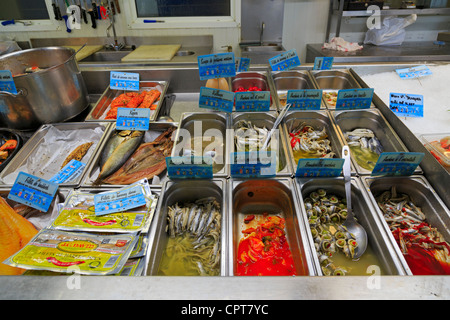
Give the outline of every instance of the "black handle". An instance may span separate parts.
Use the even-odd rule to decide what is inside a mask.
[[[81,9],[83,19],[86,24],[88,23],[86,12],[84,9]]]
[[[95,30],[96,26],[96,20],[95,15],[93,11],[88,11],[89,15],[91,16],[92,28],[94,28]]]
[[[55,20],[59,20],[58,17],[58,15],[56,5],[57,4],[53,3],[52,4],[54,15]]]

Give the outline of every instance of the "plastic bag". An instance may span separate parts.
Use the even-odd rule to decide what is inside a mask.
[[[406,33],[405,28],[410,25],[414,23],[417,19],[417,15],[414,14],[405,18],[391,17],[386,17],[383,21],[381,28],[375,28],[368,30],[365,37],[364,44],[371,44],[379,46],[384,45],[401,45],[405,39]]]
[[[21,50],[21,49],[15,41],[0,41],[0,55],[1,55]]]

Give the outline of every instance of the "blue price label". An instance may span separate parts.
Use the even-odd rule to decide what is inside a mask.
[[[422,66],[410,67],[412,68],[397,69],[396,71],[400,78],[403,79],[411,79],[423,77],[427,76],[432,74],[431,70],[425,65],[420,65]]]
[[[236,59],[236,68],[237,72],[247,72],[249,68],[250,64],[250,58],[245,58],[241,57],[241,58]]]
[[[240,112],[257,111],[263,112],[270,110],[270,91],[250,91],[246,92],[235,92],[235,110]]]
[[[139,90],[139,73],[133,73],[121,72],[111,71],[110,74],[110,88],[118,90],[137,91]]]
[[[231,77],[236,75],[236,69],[235,62],[234,53],[220,53],[218,54],[203,55],[198,57],[198,61],[199,75],[201,80],[205,80],[224,77]]]
[[[58,184],[37,177],[24,172],[19,172],[19,173],[8,195],[8,199],[27,205],[43,212],[47,212],[52,202],[58,188]]]
[[[272,71],[278,71],[287,70],[296,67],[300,65],[300,60],[295,49],[292,49],[276,56],[268,60]]]
[[[0,91],[6,91],[15,94],[17,94],[16,86],[15,85],[12,74],[10,70],[0,70]]]
[[[399,116],[412,117],[424,117],[423,103],[424,103],[422,95],[418,95],[398,93],[390,93],[390,108],[393,112]]]
[[[236,152],[230,154],[230,173],[231,177],[238,178],[265,178],[272,177],[276,175],[277,162],[276,157],[276,153],[271,151],[252,151],[250,152]]]
[[[345,160],[340,158],[322,158],[318,159],[299,159],[299,160],[295,176],[298,177],[337,177],[341,175],[344,163]]]
[[[322,95],[323,91],[314,89],[306,89],[302,90],[289,90],[287,93],[287,99],[286,103],[291,105],[290,109],[309,110],[319,110],[321,106],[322,100]]]
[[[54,183],[61,184],[67,182],[76,180],[82,173],[86,165],[85,163],[72,159],[69,163],[62,168],[57,174],[52,177],[49,181]]]
[[[409,176],[413,174],[420,163],[424,157],[424,153],[410,152],[387,152],[381,154],[379,158],[371,175],[374,176]]]
[[[229,91],[217,89],[203,87],[200,89],[199,106],[201,108],[205,108],[217,110],[226,112],[230,113],[233,111],[234,99],[234,93]]]
[[[116,122],[116,130],[125,130],[142,131],[146,131],[149,129],[150,115],[150,109],[146,108],[118,108],[118,112]]]
[[[334,59],[333,57],[316,57],[315,59],[314,70],[329,70],[332,68]]]
[[[123,212],[135,208],[146,205],[146,201],[143,189],[143,187],[139,185],[132,185],[127,187],[119,189],[119,190],[101,193],[94,196],[95,215],[98,216],[104,215],[112,213]]]
[[[172,179],[212,179],[213,175],[213,171],[212,158],[208,157],[184,156],[186,157],[166,157],[166,164],[168,172],[168,176]]]
[[[374,91],[373,87],[366,89],[351,89],[339,90],[337,96],[336,109],[363,109],[370,108],[372,102]]]

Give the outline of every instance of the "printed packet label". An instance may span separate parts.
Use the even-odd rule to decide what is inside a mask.
[[[287,51],[269,59],[269,63],[272,71],[278,71],[287,70],[296,67],[300,65],[300,60],[295,49],[294,49]]]
[[[132,186],[125,187],[115,191],[105,192],[94,195],[95,215],[97,216],[126,211],[135,208],[146,205],[146,199],[144,193],[143,187],[139,185],[130,185]]]
[[[344,163],[345,160],[340,158],[324,158],[316,159],[299,159],[297,168],[295,176],[298,177],[337,177],[341,175]]]
[[[37,177],[24,172],[19,172],[19,173],[8,195],[8,199],[27,205],[43,212],[47,212],[52,202],[58,188],[58,184]]]
[[[116,123],[116,130],[126,130],[141,131],[145,131],[149,130],[150,114],[150,108],[118,108],[117,118]]]
[[[321,105],[322,101],[322,97],[323,91],[314,89],[306,89],[302,90],[289,90],[287,93],[287,99],[286,103],[291,105],[290,109],[309,110],[320,110]]]
[[[412,117],[424,117],[424,101],[422,95],[407,94],[399,93],[390,93],[390,108],[393,112],[399,116]]]
[[[213,110],[223,111],[229,113],[233,111],[235,93],[229,91],[211,88],[203,87],[200,89],[199,106],[200,108],[215,109]]]
[[[387,152],[381,154],[379,158],[371,175],[374,176],[409,176],[413,174],[420,163],[424,157],[424,153],[412,152]]]
[[[113,89],[120,90],[135,91],[139,91],[139,73],[135,73],[121,72],[111,71],[110,74],[110,88]]]
[[[198,64],[200,80],[205,80],[224,77],[231,77],[236,75],[236,69],[235,62],[234,53],[221,53],[217,54],[203,55],[198,57]]]

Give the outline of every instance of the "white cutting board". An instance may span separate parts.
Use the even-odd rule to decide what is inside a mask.
[[[81,50],[76,55],[76,60],[79,61],[96,52],[102,49],[103,47],[103,45],[87,45]],[[64,47],[73,49],[76,51],[83,46],[80,45],[78,46],[64,46]]]
[[[182,45],[176,44],[178,45],[142,45],[121,59],[121,61],[125,62],[136,61],[170,61]]]

